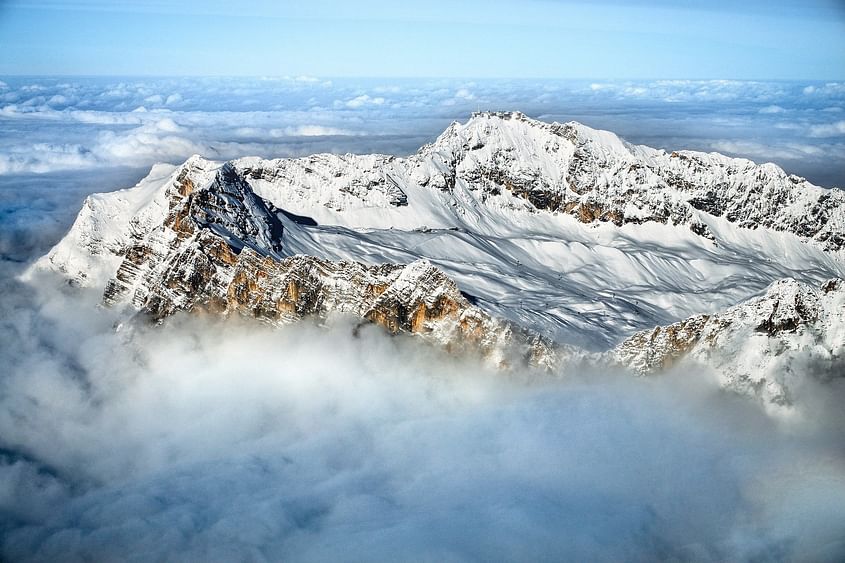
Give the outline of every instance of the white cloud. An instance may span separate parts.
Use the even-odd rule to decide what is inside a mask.
[[[117,132],[109,130],[101,131],[90,143],[57,143],[39,142],[14,146],[0,153],[0,174],[27,173],[45,173],[54,171],[116,166],[148,166],[153,162],[171,162],[181,160],[192,154],[199,152],[209,153],[209,147],[203,143],[192,140],[189,134],[172,119],[160,117],[126,131]],[[108,121],[109,117],[94,113],[90,115],[77,115],[78,120],[85,123],[132,123],[119,116],[113,116],[113,121]]]
[[[382,106],[386,101],[384,97],[371,97],[367,94],[363,94],[348,100],[344,102],[340,102],[339,104],[348,108],[356,109],[368,106]],[[338,105],[337,101],[335,105]]]
[[[118,99],[130,97],[132,96],[134,92],[128,88],[126,84],[122,83],[106,89],[102,91],[99,95],[101,98],[114,99]]]
[[[175,123],[172,118],[163,118],[156,121],[153,125],[157,130],[167,132],[178,132],[184,130],[180,126]]]
[[[96,155],[82,145],[65,143],[34,143],[19,149],[0,153],[0,175],[28,173],[45,173],[57,170],[65,170],[95,167],[98,161]]]
[[[588,86],[590,92],[601,95],[612,95],[622,99],[628,98],[660,100],[666,102],[707,102],[711,101],[726,102],[737,100],[760,101],[774,100],[785,95],[786,91],[783,85],[775,83],[726,80],[661,80],[649,82],[621,82],[593,83]]]
[[[713,150],[730,155],[744,156],[748,158],[765,161],[770,161],[779,159],[790,160],[798,160],[809,157],[824,157],[829,153],[823,148],[807,143],[790,142],[777,144],[746,140],[718,140],[709,143]]]
[[[311,124],[304,124],[296,126],[290,126],[283,129],[274,129],[270,131],[271,135],[276,136],[281,136],[280,133],[285,136],[344,136],[355,135],[356,133],[350,130]]]
[[[310,137],[333,136],[352,136],[362,134],[351,130],[315,124],[302,124],[280,128],[265,129],[260,127],[241,127],[236,129],[235,132],[240,137],[252,138],[260,140],[268,138],[275,139],[289,137]]]
[[[474,100],[476,97],[471,91],[465,88],[460,88],[462,89],[457,90],[455,94],[455,98],[459,98],[465,100]]]
[[[183,100],[183,99],[182,95],[178,93],[173,93],[175,94],[171,94],[166,98],[165,105],[172,105],[177,104]]]
[[[15,117],[25,112],[24,108],[20,108],[15,104],[8,104],[0,108],[0,115],[7,117]]]
[[[759,110],[759,113],[764,114],[775,114],[784,113],[788,110],[780,106],[776,105],[769,105]]]
[[[61,106],[63,105],[67,105],[70,101],[68,98],[60,94],[56,94],[49,99],[47,103],[54,106],[57,105]]]
[[[141,126],[124,133],[104,132],[100,134],[92,150],[100,161],[110,163],[123,163],[123,165],[142,165],[150,161],[169,162],[183,159],[188,155],[199,153],[207,153],[207,148],[203,143],[195,141],[185,134],[183,129],[170,119],[165,118]]]
[[[0,429],[6,451],[26,451],[25,459],[0,463],[0,505],[13,524],[4,530],[2,553],[7,559],[124,559],[139,552],[152,559],[230,559],[252,554],[263,559],[324,560],[470,560],[562,558],[619,560],[649,558],[658,544],[663,555],[677,559],[745,560],[776,554],[793,559],[812,558],[813,550],[841,539],[845,501],[837,392],[814,408],[814,422],[825,429],[812,440],[798,422],[782,429],[749,403],[731,400],[693,372],[649,380],[595,373],[543,381],[534,375],[506,377],[406,338],[391,338],[370,326],[352,337],[352,325],[341,322],[326,330],[307,323],[275,331],[249,322],[207,323],[198,318],[176,318],[161,327],[137,326],[129,332],[113,332],[114,311],[97,309],[98,295],[66,297],[48,291],[40,307],[9,317],[9,293],[3,292],[2,334],[44,345],[19,346],[16,339],[2,352],[6,375],[0,382]]]
[[[809,135],[812,137],[819,137],[823,138],[830,137],[845,136],[845,120],[844,120],[833,123],[816,125],[810,127]]]
[[[372,89],[377,93],[381,93],[400,94],[402,91],[402,87],[397,85],[389,85],[385,86],[378,86]]]
[[[840,99],[845,96],[845,83],[835,82],[829,82],[822,85],[809,85],[803,89],[803,93],[808,96],[825,97],[834,97]]]

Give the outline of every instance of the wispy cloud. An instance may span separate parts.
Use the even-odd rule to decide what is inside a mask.
[[[334,106],[337,107],[344,107],[354,109],[361,108],[367,106],[380,106],[385,104],[385,98],[380,96],[372,97],[367,94],[362,94],[346,101],[336,100]]]
[[[845,137],[845,120],[841,120],[833,123],[814,125],[810,127],[810,136],[815,137]]]

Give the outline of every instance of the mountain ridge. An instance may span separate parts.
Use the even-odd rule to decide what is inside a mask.
[[[32,268],[57,271],[75,283],[104,288],[104,301],[111,305],[125,304],[160,320],[178,311],[206,310],[220,314],[244,314],[272,322],[345,311],[395,332],[429,333],[448,348],[464,339],[488,357],[505,358],[497,349],[518,347],[530,363],[549,366],[560,358],[603,352],[639,371],[651,342],[639,332],[680,322],[699,331],[711,316],[756,297],[786,277],[807,288],[845,275],[845,194],[828,192],[771,165],[688,151],[668,152],[626,143],[612,133],[594,130],[574,122],[545,124],[515,112],[482,112],[463,124],[454,122],[437,139],[407,158],[378,155],[327,155],[269,160],[247,157],[220,164],[195,155],[178,167],[157,166],[135,188],[88,197],[69,234]],[[420,287],[380,308],[381,290],[424,264],[429,274],[414,278]],[[435,295],[445,285],[450,288],[446,302]]]
[[[699,212],[750,228],[764,227],[793,234],[820,244],[826,250],[841,250],[843,246],[845,191],[816,187],[800,177],[788,175],[773,163],[758,165],[748,160],[692,151],[665,151],[627,143],[611,132],[596,130],[575,122],[546,124],[529,118],[519,112],[476,112],[466,125],[455,122],[434,141],[406,159],[385,155],[343,155],[319,154],[306,157],[267,160],[253,157],[240,158],[227,163],[248,181],[259,184],[253,188],[263,199],[283,201],[299,208],[304,204],[348,211],[355,205],[382,208],[407,206],[407,195],[402,187],[414,182],[420,186],[452,191],[459,173],[474,189],[480,189],[482,202],[501,193],[501,187],[526,200],[534,209],[570,213],[584,223],[607,221],[616,224],[654,222],[691,222],[692,228],[707,231],[707,225],[694,221],[693,214]],[[737,209],[728,209],[724,202],[736,193],[714,195],[718,182],[703,195],[690,198],[686,209],[671,197],[656,204],[661,209],[639,209],[639,214],[622,206],[598,201],[600,195],[609,200],[620,194],[593,194],[594,172],[583,169],[603,161],[610,172],[619,173],[620,165],[632,163],[607,162],[613,157],[638,158],[657,168],[669,161],[676,168],[726,167],[725,175],[732,176],[740,169],[754,172],[747,183],[779,181],[778,190],[806,195],[792,205],[816,203],[803,210],[809,210],[808,224],[788,222],[779,226],[777,217],[755,222],[753,216],[742,219]],[[536,155],[536,141],[529,145],[514,139],[513,122],[518,123],[517,130],[538,130],[573,143],[569,147],[552,146],[553,151],[564,156],[554,167]],[[473,156],[470,163],[462,166],[444,161],[448,155],[462,164],[470,158],[466,154],[485,148],[477,139],[497,137],[491,131],[508,131],[504,153],[517,151],[522,159],[503,157],[499,146],[488,150],[483,159]],[[222,165],[195,154],[179,168],[195,184],[205,183],[208,171]],[[633,188],[656,187],[671,193],[671,184],[658,185],[660,178],[644,170],[647,178],[627,177],[624,195],[637,198]],[[769,198],[757,194],[757,198],[735,197],[744,205],[761,205],[764,200],[771,203],[762,209],[774,214],[788,196]],[[587,164],[575,158],[581,145],[600,145]],[[343,179],[324,190],[315,189],[314,182],[324,182],[331,177]],[[264,185],[269,177],[278,185],[272,194]],[[296,200],[306,190],[314,191],[310,199]],[[671,181],[683,186],[680,178],[671,175]],[[542,164],[544,174],[537,178],[537,171]],[[281,189],[290,189],[290,194],[280,194]],[[528,182],[525,176],[534,177],[534,183]],[[553,183],[557,193],[548,192]],[[536,168],[521,166],[525,161]],[[498,182],[498,189],[489,185]]]
[[[716,372],[722,386],[743,394],[759,396],[764,402],[779,405],[790,405],[791,386],[812,371],[821,376],[845,376],[845,279],[837,278],[828,280],[819,286],[812,286],[787,278],[775,282],[761,295],[714,314],[697,315],[667,326],[661,326],[634,334],[611,351],[613,359],[643,375],[659,372],[670,367],[699,365],[708,366]]]

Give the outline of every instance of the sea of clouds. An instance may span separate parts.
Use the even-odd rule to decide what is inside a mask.
[[[529,372],[504,375],[406,338],[391,338],[374,328],[356,331],[342,318],[326,328],[307,323],[275,330],[243,321],[177,317],[160,327],[123,323],[119,311],[99,307],[100,292],[71,288],[47,274],[25,283],[18,275],[65,233],[86,194],[134,184],[155,160],[179,161],[195,151],[213,157],[301,155],[315,150],[408,153],[478,106],[520,110],[545,119],[577,119],[656,146],[707,148],[705,143],[730,142],[784,152],[788,143],[811,147],[841,163],[843,85],[711,82],[541,84],[380,81],[361,83],[298,78],[266,80],[190,79],[5,79],[0,88],[0,452],[0,559],[13,561],[468,560],[843,560],[845,553],[845,380],[808,383],[797,391],[794,416],[773,418],[755,403],[722,392],[706,374],[682,373],[651,379],[565,369],[551,377]],[[822,158],[816,173],[838,185],[841,171]]]
[[[190,79],[6,78],[0,81],[0,175],[118,166],[148,166],[157,161],[179,162],[194,153],[221,160],[248,155],[275,157],[301,155],[319,151],[409,154],[444,130],[451,120],[464,120],[476,109],[518,110],[543,120],[577,120],[594,127],[613,130],[631,142],[669,149],[717,151],[758,161],[771,161],[824,187],[845,185],[845,82],[749,82],[724,80],[694,81],[667,80],[647,82],[558,81],[354,80],[325,80],[306,76],[269,79],[194,78]]]
[[[652,378],[564,370],[552,377],[529,372],[504,375],[407,338],[391,338],[375,327],[356,331],[342,319],[325,328],[306,323],[277,330],[246,322],[177,317],[163,326],[115,325],[117,312],[97,307],[100,295],[63,287],[47,277],[33,287],[6,282],[0,306],[3,375],[0,384],[0,551],[10,561],[136,561],[413,560],[424,561],[555,560],[838,561],[845,552],[845,416],[841,409],[845,385],[808,382],[798,393],[799,416],[772,419],[755,402],[721,392],[711,378],[688,373]]]
[[[754,403],[720,392],[714,380],[688,373],[643,379],[605,373],[562,372],[551,377],[530,373],[502,375],[407,338],[390,338],[376,328],[356,331],[341,319],[327,328],[306,323],[277,330],[247,322],[178,318],[162,326],[115,325],[119,313],[98,307],[99,293],[74,290],[45,277],[34,286],[8,279],[0,302],[3,375],[0,386],[0,551],[7,560],[199,560],[448,560],[792,560],[835,561],[845,553],[845,419],[842,384],[809,384],[799,392],[800,416],[774,420]]]

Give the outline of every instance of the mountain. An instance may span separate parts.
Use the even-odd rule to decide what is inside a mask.
[[[68,235],[33,267],[61,272],[73,283],[104,288],[104,302],[139,310],[159,320],[179,310],[245,314],[276,323],[316,314],[347,313],[397,331],[424,333],[450,348],[467,341],[486,356],[505,361],[502,349],[512,347],[531,362],[549,365],[553,358],[616,350],[614,357],[645,372],[686,350],[708,362],[700,336],[688,347],[661,355],[639,331],[685,321],[684,335],[741,302],[755,310],[764,305],[754,299],[772,284],[788,278],[801,287],[818,287],[828,279],[845,277],[845,191],[817,187],[772,165],[689,151],[668,152],[628,144],[613,134],[576,123],[542,123],[518,113],[477,113],[465,124],[453,123],[441,136],[406,159],[383,155],[315,155],[303,158],[266,160],[252,157],[221,163],[194,156],[177,168],[159,164],[134,188],[89,196]]]
[[[708,366],[716,372],[723,386],[743,394],[758,396],[766,402],[781,405],[791,405],[790,389],[808,374],[845,377],[845,280],[832,278],[817,288],[791,279],[784,279],[772,284],[764,294],[718,313],[697,315],[670,325],[636,333],[614,349],[612,355],[618,363],[631,367],[643,375],[657,372],[673,365]]]
[[[412,170],[419,172],[421,185],[433,181],[438,188],[451,190],[458,178],[489,195],[499,195],[503,189],[527,201],[536,209],[568,213],[585,223],[600,221],[622,224],[650,222],[686,224],[700,236],[712,236],[697,210],[745,228],[764,228],[792,233],[806,238],[832,251],[845,247],[845,221],[841,212],[845,204],[845,192],[820,189],[772,164],[758,166],[751,161],[689,151],[667,152],[628,144],[610,132],[594,130],[577,123],[544,124],[519,113],[477,113],[466,126],[454,124],[432,144],[410,159]]]
[[[452,280],[423,258],[409,264],[368,266],[357,262],[324,260],[306,255],[283,256],[283,212],[258,196],[230,163],[222,164],[199,189],[185,167],[162,192],[168,205],[161,224],[147,231],[135,228],[114,276],[106,283],[103,302],[112,306],[128,300],[133,307],[158,322],[179,311],[246,315],[275,325],[305,318],[343,312],[380,325],[393,333],[404,332],[418,333],[446,346],[478,352],[497,365],[520,359],[536,365],[549,365],[556,354],[540,336],[495,319],[470,303]]]

